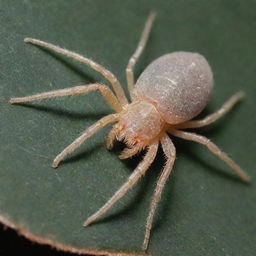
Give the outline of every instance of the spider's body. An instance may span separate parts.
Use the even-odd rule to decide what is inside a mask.
[[[138,153],[134,148],[139,150],[151,144],[153,140],[158,140],[164,133],[169,124],[179,124],[191,119],[202,111],[208,102],[213,86],[213,77],[211,69],[205,58],[199,54],[187,52],[174,52],[160,57],[151,63],[143,72],[138,79],[132,92],[133,98],[133,103],[128,105],[121,116],[118,123],[114,127],[112,132],[116,135],[117,140],[124,140],[130,148],[135,147],[130,150],[124,151]],[[124,154],[121,158],[125,158]]]
[[[124,140],[130,148],[139,144],[143,147],[150,145],[152,141],[156,139],[161,133],[164,128],[165,121],[161,117],[156,107],[151,103],[145,100],[141,99],[130,104],[127,107],[123,112],[117,124],[114,126],[113,131],[115,134],[118,141]]]
[[[237,93],[216,112],[202,120],[189,121],[201,112],[208,102],[213,86],[213,78],[211,69],[204,57],[196,53],[182,52],[176,52],[162,56],[150,64],[141,75],[135,85],[134,80],[133,69],[146,43],[155,15],[151,14],[147,21],[137,49],[130,59],[126,70],[127,82],[132,102],[129,104],[122,88],[116,77],[108,70],[93,61],[75,53],[36,39],[26,38],[25,42],[49,48],[60,53],[84,63],[102,74],[113,86],[114,93],[105,85],[97,83],[42,93],[26,97],[10,99],[10,103],[16,103],[54,97],[85,93],[97,89],[116,113],[105,116],[86,130],[54,159],[52,166],[56,168],[66,155],[72,152],[97,131],[109,123],[116,122],[107,138],[107,147],[111,148],[115,139],[126,142],[127,147],[119,157],[123,159],[133,156],[142,149],[148,148],[144,158],[124,184],[116,192],[100,209],[85,221],[84,226],[88,225],[105,213],[143,176],[155,158],[160,143],[167,158],[165,166],[157,182],[151,203],[146,225],[146,230],[142,249],[147,249],[154,215],[166,181],[170,174],[175,160],[176,150],[168,134],[203,144],[232,168],[245,182],[250,181],[248,177],[238,165],[208,139],[198,134],[182,131],[181,129],[202,127],[215,121],[233,107],[243,96],[242,92]]]
[[[197,53],[185,52],[174,52],[160,57],[151,63],[143,72],[138,79],[135,85],[135,93],[139,98],[147,100],[155,104],[162,117],[167,123],[172,124],[182,123],[188,120],[190,120],[201,112],[207,104],[213,87],[213,77],[211,69],[205,58],[201,55]]]

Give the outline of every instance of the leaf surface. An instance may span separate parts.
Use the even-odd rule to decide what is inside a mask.
[[[104,139],[111,126],[106,127],[73,153],[56,170],[50,167],[52,159],[87,127],[112,111],[97,92],[83,95],[50,99],[18,105],[7,104],[10,97],[18,97],[95,82],[107,83],[101,76],[83,65],[53,52],[22,43],[25,37],[37,38],[77,52],[96,61],[112,71],[125,87],[125,67],[136,46],[145,21],[150,11],[156,10],[157,16],[147,47],[136,68],[136,78],[152,60],[168,52],[183,50],[202,53],[207,59],[214,70],[215,86],[212,99],[202,116],[215,111],[234,93],[241,90],[245,91],[247,97],[220,121],[197,132],[209,137],[247,171],[254,184],[256,179],[255,170],[255,156],[256,144],[255,133],[256,121],[255,110],[256,76],[255,47],[256,43],[255,24],[255,1],[205,1],[201,0],[183,1],[149,0],[131,1],[103,0],[51,1],[15,0],[11,2],[1,0],[0,5],[1,14],[0,43],[1,58],[0,113],[1,126],[0,137],[0,220],[35,241],[51,244],[62,250],[98,254],[118,252],[122,255],[126,253],[141,254],[141,247],[150,200],[158,176],[164,163],[164,157],[160,150],[156,160],[144,178],[103,217],[96,223],[86,228],[82,226],[83,221],[101,207],[130,175],[140,160],[141,156],[123,162],[117,158],[123,145],[119,144],[110,152],[104,147]],[[256,248],[256,204],[255,185],[245,185],[237,179],[230,169],[201,146],[190,142],[174,139],[178,152],[173,174],[166,186],[155,219],[148,253],[159,256],[176,255],[254,255]]]

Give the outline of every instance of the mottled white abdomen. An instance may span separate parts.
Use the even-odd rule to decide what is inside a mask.
[[[198,53],[182,52],[176,52],[164,55],[152,62],[144,71],[140,76],[135,86],[135,94],[137,98],[151,102],[156,106],[162,117],[167,123],[174,124],[181,123],[191,119],[200,113],[206,105],[210,97],[213,85],[213,75],[210,66],[204,57]]]

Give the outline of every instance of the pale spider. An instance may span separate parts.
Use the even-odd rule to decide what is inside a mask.
[[[107,138],[107,148],[112,148],[114,140],[123,141],[128,145],[119,157],[123,159],[131,157],[143,149],[148,148],[145,156],[128,179],[104,205],[84,222],[84,227],[89,225],[109,210],[145,173],[155,158],[160,143],[167,158],[164,168],[157,182],[146,223],[146,229],[142,249],[147,250],[154,215],[165,184],[171,172],[176,154],[175,148],[168,134],[185,139],[194,141],[202,144],[219,157],[239,175],[243,181],[249,182],[249,178],[239,166],[213,143],[205,137],[194,133],[182,131],[182,129],[203,127],[217,120],[227,112],[243,97],[243,93],[239,92],[233,96],[216,112],[201,120],[190,120],[199,114],[205,107],[210,97],[213,85],[213,77],[211,69],[205,58],[198,53],[184,52],[176,52],[162,56],[150,64],[142,73],[135,84],[133,69],[146,44],[156,14],[151,13],[147,20],[137,48],[128,63],[126,70],[127,83],[132,103],[129,103],[117,78],[108,70],[93,61],[78,54],[59,47],[36,39],[26,38],[25,42],[48,48],[84,63],[103,75],[112,84],[115,94],[106,85],[98,83],[47,92],[25,97],[10,99],[10,103],[18,103],[54,97],[71,95],[84,93],[98,89],[110,106],[116,113],[105,116],[88,128],[56,157],[51,165],[56,168],[66,155],[72,152],[101,128],[112,122],[117,122],[113,127]]]

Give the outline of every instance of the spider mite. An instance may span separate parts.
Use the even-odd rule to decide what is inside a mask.
[[[25,42],[44,47],[65,55],[83,63],[100,73],[109,81],[113,88],[114,92],[104,84],[97,83],[47,92],[25,97],[10,99],[10,103],[17,103],[55,97],[85,93],[95,90],[99,90],[101,94],[115,112],[104,117],[88,128],[53,160],[52,167],[56,168],[63,159],[81,145],[87,139],[108,123],[117,122],[107,136],[107,147],[112,148],[114,140],[123,141],[128,145],[119,157],[123,159],[131,157],[143,149],[147,149],[145,156],[127,180],[104,205],[84,222],[84,226],[87,226],[104,214],[143,176],[155,158],[160,143],[167,159],[166,163],[160,175],[152,198],[146,223],[143,249],[147,250],[154,215],[165,184],[172,170],[176,154],[175,148],[169,135],[201,143],[220,158],[236,172],[244,182],[249,182],[249,178],[239,166],[206,137],[182,130],[189,128],[198,128],[211,124],[224,115],[244,96],[243,92],[239,92],[234,95],[217,111],[201,120],[190,120],[201,112],[207,104],[213,88],[213,76],[210,66],[204,57],[198,53],[184,52],[178,52],[170,53],[160,57],[151,63],[142,73],[135,84],[134,79],[134,67],[146,44],[156,13],[151,13],[147,20],[137,48],[127,64],[126,75],[131,101],[130,104],[118,80],[111,72],[95,62],[78,54],[46,42],[30,38],[25,38]]]

